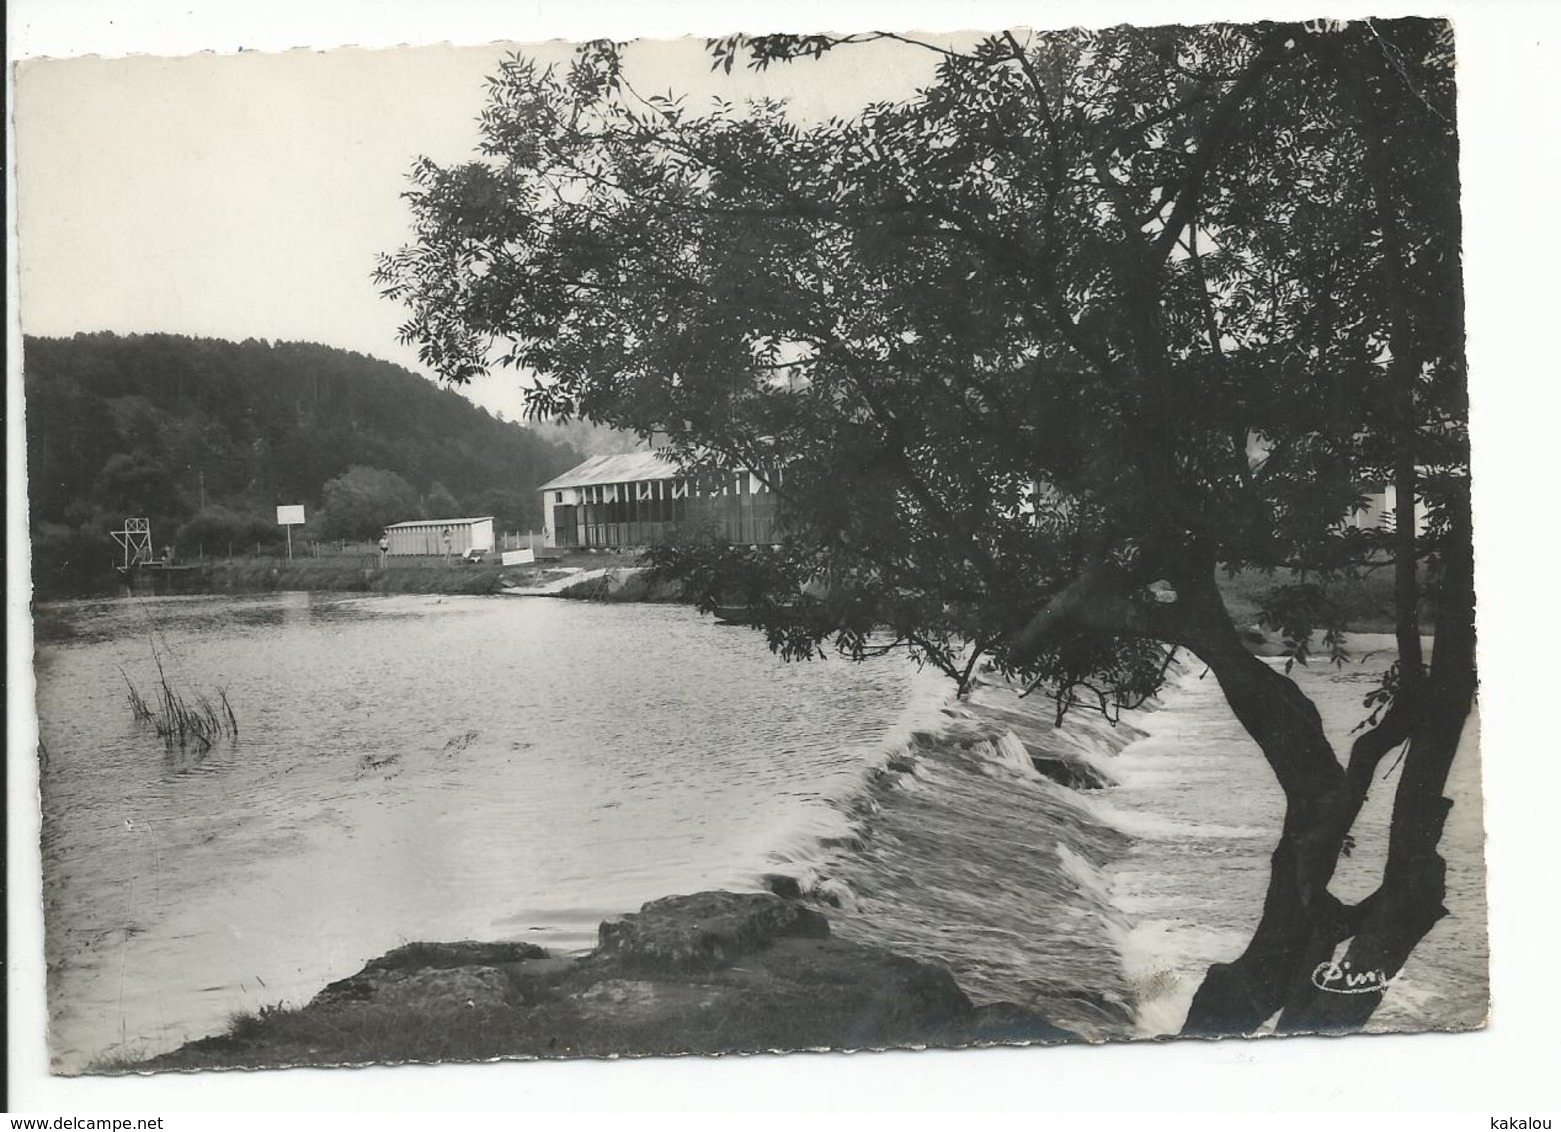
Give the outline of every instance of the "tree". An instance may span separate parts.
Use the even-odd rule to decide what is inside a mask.
[[[423,501],[423,507],[426,514],[432,517],[456,517],[464,514],[462,505],[444,484],[435,481],[430,487]]]
[[[478,516],[492,515],[500,532],[515,531],[529,531],[540,525],[537,514],[538,508],[536,491],[527,492],[498,488],[488,488],[476,495],[470,514]]]
[[[1451,38],[1445,22],[1407,21],[992,34],[965,51],[929,43],[937,71],[918,94],[820,124],[798,123],[774,102],[696,114],[674,96],[638,92],[613,44],[586,44],[564,74],[512,56],[491,81],[477,160],[445,169],[424,159],[412,172],[417,244],[382,259],[377,279],[411,310],[403,334],[444,377],[460,383],[496,364],[531,372],[530,411],[661,435],[690,472],[753,469],[779,491],[789,526],[778,550],[681,543],[659,552],[659,565],[705,590],[742,587],[775,649],[804,657],[830,641],[858,658],[894,641],[966,685],[979,659],[1051,692],[1059,709],[1119,710],[1158,688],[1177,649],[1208,665],[1287,798],[1265,902],[1247,951],[1208,973],[1185,1024],[1189,1032],[1251,1032],[1276,1015],[1281,1029],[1353,1029],[1365,1023],[1381,994],[1326,995],[1311,977],[1347,941],[1354,968],[1391,976],[1443,912],[1443,786],[1476,687]],[[1247,650],[1220,596],[1220,570],[1282,570],[1263,616],[1305,663],[1315,631],[1336,655],[1344,640],[1328,584],[1385,564],[1394,568],[1399,659],[1371,700],[1373,715],[1342,759],[1298,685]],[[1378,765],[1403,748],[1387,869],[1371,898],[1346,906],[1327,888]],[[726,39],[709,45],[717,68],[761,66],[893,36]],[[1389,535],[1345,526],[1369,486],[1386,481],[1429,511],[1423,533],[1406,516]],[[1436,648],[1428,664],[1420,649],[1422,575],[1436,598]]]
[[[236,547],[242,551],[259,544],[272,544],[279,540],[275,514],[238,511],[216,504],[201,510],[179,527],[174,542],[181,552],[191,556],[200,553],[216,555],[230,552]]]
[[[42,599],[65,597],[107,589],[103,579],[114,576],[110,567],[120,552],[108,532],[115,528],[105,515],[101,522],[87,521],[74,526],[50,522],[38,523],[32,532],[31,543],[33,582],[36,597]]]
[[[364,539],[376,537],[388,525],[422,517],[420,499],[414,488],[397,473],[376,468],[354,465],[341,475],[327,482],[321,491],[326,518],[324,525],[327,537]]]
[[[102,511],[103,537],[128,515],[149,516],[160,549],[180,524],[191,523],[189,549],[212,539],[198,534],[213,521],[235,530],[261,515],[269,531],[233,541],[244,546],[282,538],[272,509],[276,503],[303,503],[316,518],[322,485],[355,465],[392,470],[419,488],[442,484],[456,501],[493,489],[533,498],[536,486],[580,460],[567,444],[549,442],[527,427],[499,422],[455,392],[395,365],[337,349],[300,343],[228,342],[160,334],[124,336],[100,332],[65,339],[25,338],[24,345],[29,511],[35,535],[43,522],[73,528]],[[448,518],[464,508],[437,509]]]

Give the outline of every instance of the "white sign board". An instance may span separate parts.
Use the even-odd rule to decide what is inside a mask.
[[[287,526],[305,524],[304,505],[281,505],[276,508],[277,516],[277,524]]]
[[[533,563],[535,559],[534,552],[530,549],[522,549],[524,550],[504,551],[501,556],[501,565],[508,566]]]

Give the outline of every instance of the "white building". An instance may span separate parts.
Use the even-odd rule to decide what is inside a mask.
[[[1391,484],[1373,486],[1364,493],[1365,505],[1362,509],[1351,512],[1346,520],[1346,525],[1360,529],[1380,529],[1396,525],[1398,504],[1396,487]],[[1424,500],[1416,498],[1414,508],[1414,514],[1417,533],[1424,533],[1427,528],[1428,512]]]
[[[398,523],[386,528],[386,536],[389,543],[388,554],[435,556],[446,553],[463,554],[470,550],[491,551],[495,546],[493,516],[420,520]],[[449,535],[448,547],[445,541],[446,531]]]
[[[736,545],[773,543],[778,537],[778,504],[768,482],[747,471],[689,474],[654,451],[595,456],[540,487],[546,546],[553,548],[626,548],[642,546],[673,535],[681,527],[696,526],[712,529]]]

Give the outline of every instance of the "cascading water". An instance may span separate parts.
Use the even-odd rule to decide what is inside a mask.
[[[831,912],[839,933],[947,964],[973,1000],[1020,1002],[1090,1039],[1174,1035],[1208,966],[1240,955],[1261,909],[1272,848],[1283,814],[1283,797],[1255,745],[1235,721],[1215,681],[1194,662],[1176,668],[1158,702],[1115,723],[1077,712],[1056,728],[1047,703],[1024,701],[1000,684],[978,688],[967,711],[951,711],[940,728],[919,734],[840,804],[852,833],[781,861],[840,910]],[[1489,998],[1477,749],[1471,723],[1448,786],[1456,805],[1441,847],[1449,862],[1449,915],[1422,944],[1372,1020],[1371,1029],[1465,1028],[1482,1024]],[[1369,659],[1342,668],[1301,668],[1292,673],[1318,705],[1337,751],[1347,751],[1352,730],[1365,714],[1360,698],[1390,659],[1390,642],[1361,637],[1351,647]],[[1356,851],[1342,863],[1333,888],[1345,899],[1361,899],[1380,876],[1393,782],[1373,791],[1354,831]],[[1042,765],[1065,786],[1032,769]]]

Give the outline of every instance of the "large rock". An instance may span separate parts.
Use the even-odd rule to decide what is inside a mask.
[[[1080,757],[1048,752],[1027,744],[1026,748],[1031,758],[1032,765],[1037,772],[1062,786],[1078,791],[1102,789],[1116,784],[1112,780]]]
[[[424,1009],[452,1007],[484,1008],[514,1005],[519,996],[512,992],[509,980],[497,968],[480,966],[386,972],[373,986],[370,1000],[377,1005]]]
[[[547,958],[546,950],[534,944],[523,942],[496,942],[461,941],[449,943],[413,942],[397,948],[371,961],[358,973],[327,985],[315,997],[311,1005],[327,1006],[369,1002],[405,1002],[420,997],[453,1002],[494,1003],[504,1000],[508,981],[499,968],[514,964]]]
[[[1115,781],[1076,750],[1070,750],[1066,732],[1042,717],[992,703],[983,702],[976,709],[984,719],[1013,733],[1024,746],[1036,771],[1059,784],[1074,790],[1096,790],[1118,785]],[[1131,738],[1142,734],[1126,724],[1119,724],[1123,746]]]
[[[960,1043],[972,1014],[972,1005],[946,968],[874,947],[843,940],[784,940],[757,958],[754,974],[736,980],[751,1007],[758,1003],[779,1023],[777,1029],[792,1039],[790,1045],[772,1044],[766,1048],[857,1048],[926,1043]]]
[[[431,968],[448,968],[478,965],[493,966],[548,957],[546,949],[525,941],[501,942],[459,941],[446,943],[414,942],[398,947],[371,961],[365,967],[364,971]]]
[[[877,1048],[921,1044],[965,1044],[973,1007],[946,969],[865,945],[832,938],[785,936],[729,965],[706,970],[648,971],[599,954],[579,966],[560,988],[566,997],[548,999],[545,989],[539,994],[538,1031],[561,1037],[570,1052],[596,1055],[627,1052],[659,1054]]]
[[[723,987],[662,981],[608,978],[594,983],[568,997],[584,1020],[608,1025],[620,1031],[632,1025],[653,1022],[659,1017],[681,1015],[691,1010],[705,1011],[719,1001],[725,993]]]
[[[828,922],[822,914],[794,901],[787,901],[771,893],[734,893],[717,891],[659,899],[643,906],[640,911],[601,923],[597,954],[633,967],[671,971],[710,970],[728,965],[783,938],[823,938],[829,934]]]
[[[1079,1035],[1055,1025],[1036,1011],[1008,1002],[997,1002],[975,1008],[968,1035],[972,1042],[986,1044],[1004,1044],[1038,1042],[1080,1041]]]
[[[568,1057],[946,1046],[1069,1038],[1035,1012],[1011,1004],[974,1008],[945,967],[832,936],[818,911],[768,893],[707,892],[658,900],[601,927],[599,949],[587,957],[552,959],[530,944],[411,944],[389,952],[350,978],[330,985],[303,1009],[272,1011],[137,1067],[144,1069],[492,1059],[498,1057]]]

